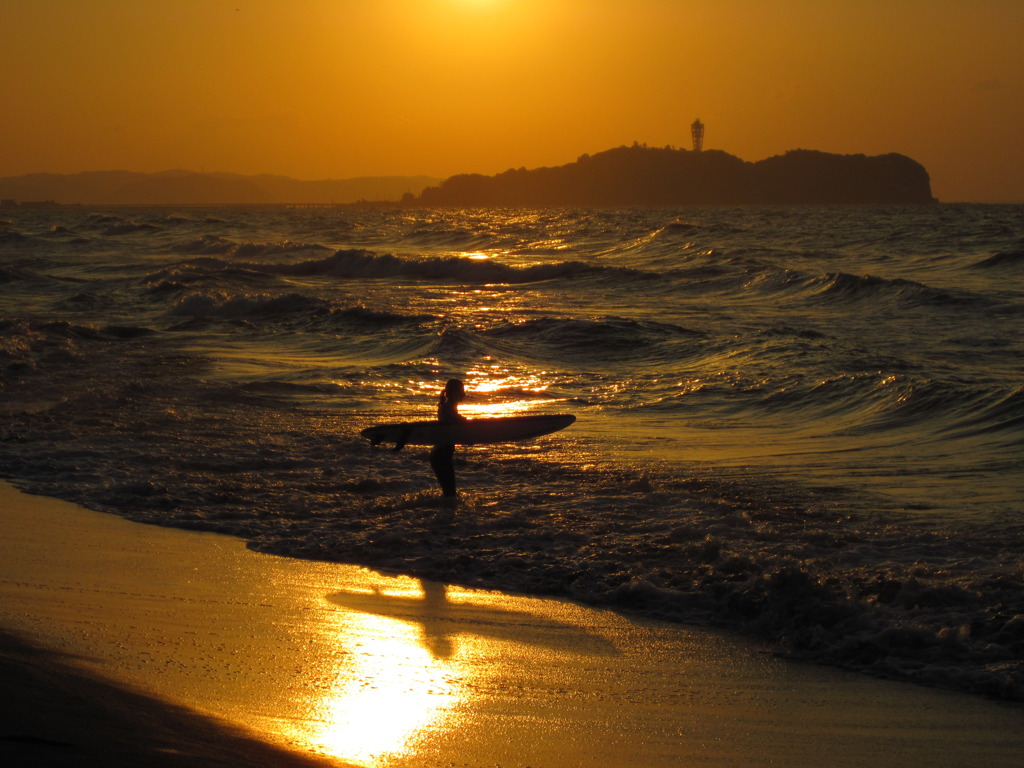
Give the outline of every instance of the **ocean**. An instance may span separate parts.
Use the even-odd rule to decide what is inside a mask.
[[[767,207],[597,210],[429,210],[328,208],[11,208],[0,211],[0,475],[27,489],[145,522],[237,535],[262,552],[351,563],[462,585],[560,597],[674,621],[724,627],[758,638],[776,653],[874,674],[1022,701],[1024,691],[1024,206],[942,205],[914,207]],[[575,413],[574,426],[531,442],[458,448],[455,460],[461,495],[457,505],[441,500],[424,448],[371,449],[358,430],[376,423],[434,418],[438,391],[452,377],[463,379],[470,394],[460,411],[471,418],[532,413]]]

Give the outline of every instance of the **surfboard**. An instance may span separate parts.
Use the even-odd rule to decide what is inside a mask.
[[[447,424],[436,421],[423,421],[376,425],[362,430],[360,434],[374,445],[381,443],[394,443],[398,445],[473,445],[526,440],[561,430],[572,424],[577,418],[573,415],[561,414],[557,415],[534,415],[473,419]]]

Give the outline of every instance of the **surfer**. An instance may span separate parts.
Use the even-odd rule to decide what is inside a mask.
[[[361,430],[360,434],[374,446],[384,442],[394,442],[393,452],[401,451],[406,445],[431,445],[430,462],[444,497],[453,498],[457,496],[454,462],[455,445],[474,445],[527,440],[561,430],[575,422],[576,417],[568,414],[536,414],[478,419],[467,419],[458,413],[458,404],[467,398],[462,380],[450,379],[441,392],[438,401],[436,421],[421,421],[374,425]]]
[[[443,496],[454,498],[457,494],[453,459],[454,461],[455,444],[439,444],[433,446],[430,456],[430,462],[442,491]],[[465,421],[465,417],[458,414],[458,403],[465,399],[466,394],[463,382],[458,379],[450,379],[440,394],[438,404],[438,422],[448,424]]]

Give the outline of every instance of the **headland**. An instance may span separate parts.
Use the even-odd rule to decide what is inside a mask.
[[[668,147],[656,148],[635,144],[579,157],[575,162],[556,167],[511,169],[493,176],[466,174],[450,177],[441,184],[424,189],[418,198],[406,197],[405,203],[433,207],[541,207],[550,206],[597,207],[774,204],[933,204],[929,174],[921,164],[897,153],[876,156],[842,155],[799,149],[752,163],[719,150],[695,151]]]

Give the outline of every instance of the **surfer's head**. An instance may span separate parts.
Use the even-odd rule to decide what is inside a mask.
[[[446,384],[443,391],[443,395],[444,399],[450,402],[456,402],[465,399],[465,388],[463,382],[458,379],[449,379]]]

